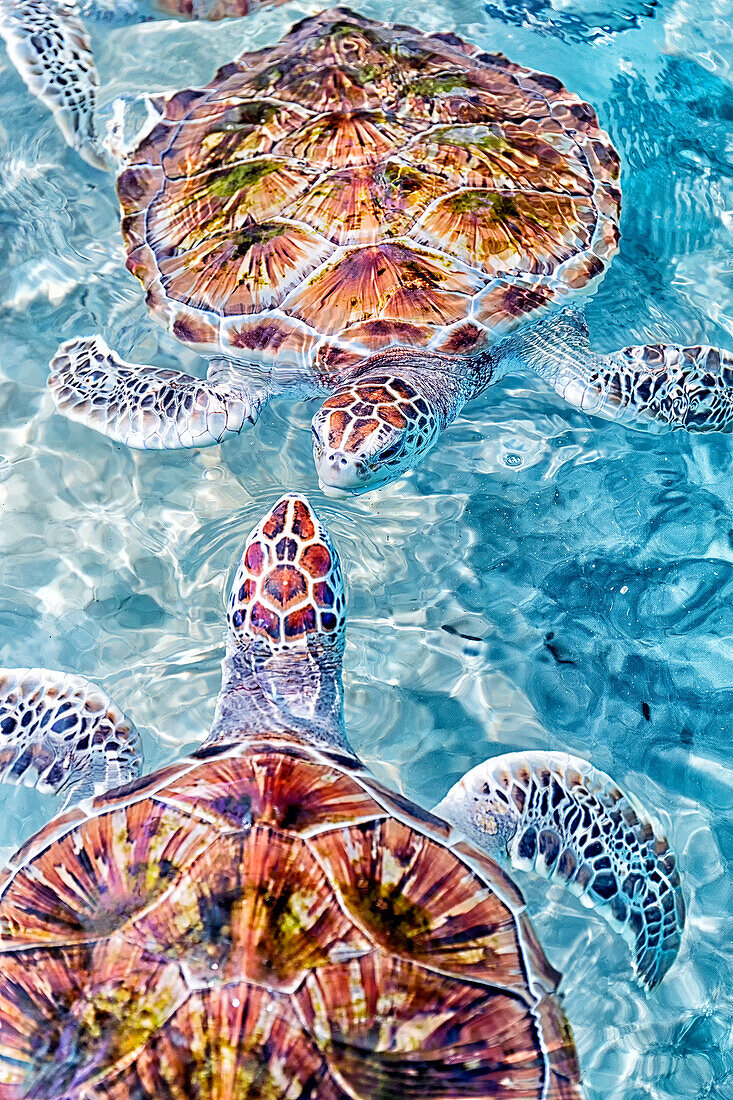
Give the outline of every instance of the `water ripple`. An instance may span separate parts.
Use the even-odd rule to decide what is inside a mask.
[[[137,283],[124,271],[112,180],[85,166],[62,144],[44,110],[30,97],[3,57],[0,61],[0,247],[3,338],[0,377],[0,665],[53,665],[93,676],[142,728],[149,764],[172,758],[207,732],[219,683],[224,599],[246,534],[283,488],[305,489],[334,532],[349,581],[349,624],[345,671],[347,721],[354,745],[379,774],[428,806],[461,774],[489,754],[522,748],[565,748],[590,757],[666,817],[681,855],[691,915],[680,961],[659,990],[645,998],[631,981],[626,944],[558,888],[522,879],[542,938],[554,963],[565,970],[564,996],[579,1046],[588,1100],[670,1100],[733,1097],[733,878],[733,789],[729,716],[733,711],[733,462],[729,437],[655,437],[587,419],[530,377],[513,375],[470,404],[418,470],[372,496],[337,504],[318,493],[310,450],[310,404],[276,400],[251,433],[203,452],[136,454],[55,415],[44,390],[48,359],[62,338],[99,329],[124,355],[202,372],[205,365],[150,322]],[[451,29],[525,63],[552,71],[595,104],[623,154],[622,250],[587,311],[593,339],[602,350],[651,339],[717,340],[733,348],[733,154],[730,136],[730,16],[722,1],[622,2],[452,4],[364,0],[359,10],[439,30]],[[118,94],[202,81],[240,46],[260,47],[317,4],[314,0],[258,13],[245,23],[209,26],[154,20],[139,26],[99,19],[92,26],[106,101]],[[50,813],[50,802],[32,791],[9,789],[0,859]]]

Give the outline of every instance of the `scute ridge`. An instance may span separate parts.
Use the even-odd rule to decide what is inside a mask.
[[[381,1095],[431,1098],[450,1096],[487,1097],[501,1095],[503,1081],[511,1065],[513,1095],[538,1098],[544,1095],[544,1084],[548,1069],[545,1058],[539,1057],[538,1018],[523,1000],[506,991],[490,993],[468,983],[452,981],[414,964],[379,951],[331,970],[325,969],[308,977],[296,998],[297,1012],[323,1050],[335,1079],[347,1094],[358,1098]],[[380,1029],[369,1029],[368,1023],[375,1014],[378,997],[382,1022]],[[358,996],[349,996],[349,990],[358,990]],[[363,1004],[366,1010],[362,1019],[359,1007]],[[527,1091],[516,1092],[520,1082]]]
[[[0,972],[7,973],[33,951],[68,958],[54,982],[81,984],[63,1024],[93,1070],[72,1066],[72,1076],[32,1095],[44,1100],[63,1094],[122,1100],[130,1095],[172,1099],[191,1073],[229,1072],[224,1048],[234,1051],[240,1090],[255,1080],[270,1081],[274,1097],[289,1096],[283,1080],[300,1080],[306,1064],[320,1100],[364,1100],[377,1086],[420,1098],[462,1095],[491,1100],[504,1076],[524,1082],[527,1096],[578,1099],[575,1086],[553,1092],[554,1068],[565,1025],[560,1005],[547,998],[546,961],[499,870],[488,857],[461,851],[453,827],[378,783],[349,753],[307,746],[293,736],[260,734],[164,769],[116,804],[114,792],[98,800],[76,830],[105,838],[108,864],[130,847],[146,859],[166,841],[154,825],[174,813],[180,833],[196,841],[163,888],[128,911],[123,903],[110,927],[81,942],[38,947],[38,940],[0,958]],[[62,862],[73,879],[83,844],[63,854],[45,845],[20,874]],[[57,1009],[56,1002],[41,1002],[31,1027],[38,1031]],[[132,972],[146,975],[138,1000],[128,998]],[[11,885],[0,898],[0,921],[18,890]],[[28,1084],[27,1067],[13,1071],[16,1090]],[[6,1092],[0,1082],[0,1100],[17,1100],[20,1092]],[[10,1046],[26,1043],[22,1023]],[[126,828],[108,828],[116,814]],[[0,1066],[8,1057],[0,1037]]]
[[[301,22],[279,43],[222,68],[207,87],[175,93],[165,102],[165,117],[133,154],[124,174],[148,171],[157,163],[167,172],[144,217],[123,225],[131,270],[144,284],[152,309],[183,342],[245,360],[262,353],[274,308],[301,320],[329,341],[324,349],[290,332],[269,355],[268,363],[319,377],[327,360],[343,374],[358,368],[366,350],[343,335],[348,328],[382,319],[435,328],[433,343],[449,356],[468,353],[464,341],[441,343],[438,331],[475,315],[473,300],[497,277],[516,282],[539,272],[559,285],[544,303],[529,301],[530,313],[551,304],[567,290],[577,291],[598,281],[617,246],[619,160],[594,111],[554,79],[483,52],[451,35],[436,38],[399,25],[391,28],[345,12],[331,11]],[[258,267],[256,294],[245,291],[251,275],[238,259],[238,236],[274,219],[294,221],[301,235],[328,238],[331,248],[378,249],[401,240],[432,249],[445,272],[461,261],[480,278],[462,299],[446,300],[436,288],[412,288],[408,260],[391,268],[391,305],[342,269],[332,276],[338,302],[319,292],[309,305],[299,283],[320,283],[340,257],[310,250],[310,273],[285,249],[275,268]],[[251,316],[241,338],[228,339],[227,317]],[[517,324],[523,317],[520,294],[513,305]],[[344,343],[339,356],[332,341]]]

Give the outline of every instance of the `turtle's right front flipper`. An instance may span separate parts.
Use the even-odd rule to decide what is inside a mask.
[[[93,166],[103,169],[109,167],[96,138],[94,119],[98,78],[88,36],[74,0],[0,0],[0,34],[5,40],[9,57],[33,95],[37,96],[51,111],[68,144]]]
[[[210,367],[207,379],[203,380],[179,371],[126,362],[110,349],[100,336],[76,339],[63,343],[51,362],[49,384],[57,409],[66,416],[131,447],[143,449],[172,449],[210,446],[239,433],[245,426],[254,423],[267,398],[255,392],[234,369],[219,365]]]
[[[63,794],[65,805],[129,782],[140,774],[142,762],[139,736],[133,725],[111,699],[98,687],[82,677],[41,669],[2,669],[0,673],[0,781],[35,786],[40,790]]]
[[[564,885],[586,905],[599,911],[632,946],[635,973],[642,984],[650,989],[660,982],[678,953],[686,915],[676,856],[656,821],[608,776],[583,760],[563,753],[535,751],[503,754],[474,767],[450,790],[434,812],[454,824],[494,857],[508,860],[513,867],[531,871]]]

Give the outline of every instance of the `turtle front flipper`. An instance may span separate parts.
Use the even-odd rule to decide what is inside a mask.
[[[62,414],[133,448],[146,449],[180,449],[213,445],[241,432],[246,425],[254,424],[267,396],[256,392],[234,368],[212,363],[206,381],[180,371],[126,362],[110,349],[100,336],[72,340],[62,344],[51,362],[49,385],[57,408]]]
[[[392,349],[380,355],[372,356],[358,377],[341,385],[322,405],[312,420],[314,458],[322,491],[331,496],[363,493],[393,481],[415,465],[435,444],[442,430],[454,420],[476,388],[460,362],[432,354]]]
[[[631,943],[636,976],[649,989],[659,983],[677,956],[685,919],[685,906],[675,854],[661,831],[660,826],[607,776],[583,760],[566,754],[536,751],[506,754],[490,759],[468,772],[436,807],[435,813],[450,821],[495,858],[507,857],[513,867],[528,870],[565,885],[585,905],[598,910]]]
[[[581,313],[568,309],[550,316],[498,345],[491,352],[500,370],[520,365],[532,367],[564,400],[591,415],[628,422],[635,427],[657,432],[682,428],[691,431],[729,431],[733,429],[733,353],[709,346],[685,346],[666,344],[632,346],[606,355],[597,354],[590,349],[587,327]]]
[[[138,732],[116,704],[98,687],[82,677],[44,669],[2,669],[0,673],[0,781],[36,787],[40,790],[63,794],[64,806],[126,783],[138,776],[143,763]]]
[[[711,346],[687,346],[658,344],[627,347],[605,357],[606,416],[610,419],[628,415],[641,426],[659,430],[681,428],[691,431],[730,431],[733,427],[733,354]]]
[[[99,144],[95,130],[94,117],[98,78],[88,35],[80,18],[75,0],[0,0],[0,34],[5,40],[9,57],[32,94],[39,98],[51,111],[67,143],[94,167],[106,169],[108,164]]]

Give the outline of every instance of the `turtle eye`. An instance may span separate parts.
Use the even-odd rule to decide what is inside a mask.
[[[386,461],[398,455],[402,450],[402,440],[398,440],[383,450],[379,456],[382,461]]]

